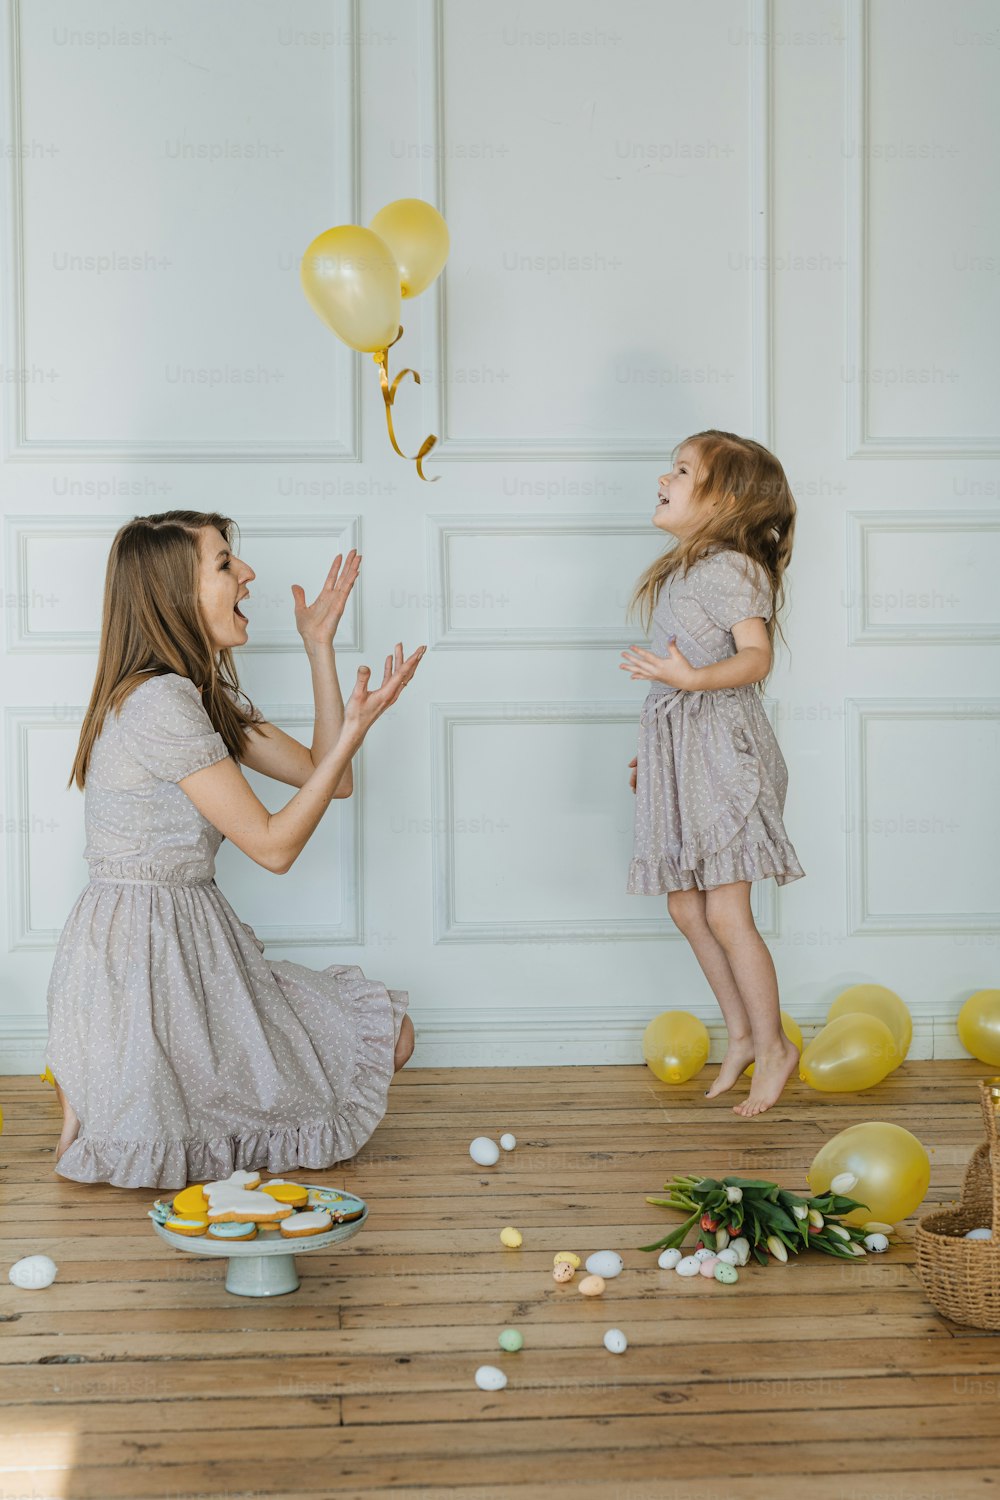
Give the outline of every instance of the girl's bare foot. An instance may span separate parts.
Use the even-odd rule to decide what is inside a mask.
[[[799,1059],[799,1049],[782,1033],[782,1047],[763,1053],[755,1059],[755,1066],[749,1097],[732,1108],[734,1112],[745,1117],[754,1116],[767,1110],[777,1102],[788,1079],[797,1067]]]
[[[58,1098],[63,1110],[63,1122],[62,1131],[54,1155],[54,1161],[56,1165],[63,1154],[79,1135],[80,1127],[80,1122],[74,1111],[68,1102],[60,1086],[57,1082],[55,1085]]]
[[[716,1079],[709,1089],[705,1091],[705,1097],[712,1098],[731,1089],[745,1069],[754,1059],[754,1048],[751,1036],[729,1039],[726,1054]]]

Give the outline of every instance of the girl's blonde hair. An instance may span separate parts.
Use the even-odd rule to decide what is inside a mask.
[[[642,573],[629,604],[630,617],[638,610],[644,629],[648,632],[656,602],[664,582],[678,569],[684,578],[692,565],[717,547],[739,551],[762,567],[770,585],[772,612],[766,623],[769,641],[773,644],[776,629],[784,641],[777,616],[785,601],[783,575],[791,556],[797,508],[780,461],[764,445],[732,433],[710,429],[687,438],[673,453],[688,445],[694,446],[698,457],[691,499],[705,506],[703,522],[696,531],[659,557]]]
[[[137,516],[120,528],[112,542],[106,570],[99,655],[94,685],[84,719],[68,786],[84,788],[90,756],[109,708],[117,713],[130,693],[149,676],[173,672],[191,679],[201,692],[203,704],[213,725],[237,760],[244,751],[246,732],[253,726],[251,710],[245,711],[224,692],[225,685],[240,693],[232,650],[228,646],[216,652],[199,605],[199,530],[215,526],[231,548],[236,523],[220,514],[175,510],[147,516]]]

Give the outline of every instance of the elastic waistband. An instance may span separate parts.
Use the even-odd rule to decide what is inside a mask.
[[[194,881],[186,881],[151,878],[104,876],[91,876],[89,884],[99,884],[122,885],[128,884],[159,885],[184,888],[206,886],[215,884],[214,876],[206,880]]]

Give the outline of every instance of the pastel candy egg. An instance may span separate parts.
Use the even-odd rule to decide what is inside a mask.
[[[693,1258],[702,1261],[711,1258],[715,1258],[716,1252],[703,1247],[695,1250]]]
[[[723,1261],[719,1260],[715,1263],[713,1274],[716,1281],[725,1284],[733,1284],[739,1281],[739,1274],[735,1266]]]
[[[700,1274],[704,1277],[710,1279],[714,1277],[714,1271],[716,1266],[719,1262],[717,1256],[714,1256],[703,1259],[700,1263]]]
[[[553,1269],[553,1277],[554,1281],[560,1284],[568,1283],[573,1280],[575,1273],[575,1268],[568,1262],[562,1261],[556,1263]]]
[[[600,1275],[592,1274],[584,1278],[579,1284],[579,1290],[582,1295],[590,1297],[601,1295],[605,1289],[605,1281]]]
[[[518,1352],[523,1347],[524,1339],[518,1330],[511,1328],[506,1328],[500,1334],[498,1340],[499,1347],[506,1352]]]
[[[574,1270],[579,1269],[581,1262],[580,1257],[572,1252],[565,1251],[556,1253],[553,1259],[553,1263],[556,1264],[563,1262],[570,1264]]]
[[[677,1274],[683,1277],[691,1277],[700,1274],[701,1261],[694,1256],[689,1256],[681,1259],[677,1264],[675,1268]]]
[[[606,1280],[615,1278],[623,1271],[624,1262],[620,1255],[613,1251],[605,1250],[592,1253],[585,1262],[587,1271]]]
[[[477,1387],[485,1391],[495,1391],[503,1389],[507,1383],[507,1375],[500,1369],[493,1366],[485,1365],[477,1368],[474,1379]]]
[[[52,1284],[57,1274],[57,1264],[47,1255],[37,1254],[19,1259],[10,1268],[8,1275],[11,1283],[20,1289],[42,1289]]]
[[[987,1240],[992,1237],[992,1233],[990,1229],[986,1228],[976,1228],[967,1232],[963,1237],[969,1240]]]
[[[508,1132],[500,1136],[499,1144],[504,1151],[512,1151],[516,1146],[516,1137],[512,1134]]]
[[[675,1269],[683,1257],[681,1251],[675,1248],[670,1248],[663,1251],[658,1258],[658,1266],[663,1269]]]
[[[624,1332],[618,1329],[610,1329],[604,1335],[603,1342],[606,1349],[613,1354],[623,1354],[628,1346]]]
[[[496,1142],[487,1137],[477,1137],[470,1143],[469,1154],[474,1162],[482,1166],[492,1166],[498,1161],[500,1152]]]
[[[735,1267],[738,1263],[739,1259],[737,1252],[727,1247],[718,1253],[717,1260]]]
[[[889,1246],[888,1238],[884,1234],[878,1233],[870,1233],[864,1237],[863,1243],[866,1250],[875,1253],[882,1253],[888,1250]]]
[[[506,1226],[500,1233],[500,1239],[503,1244],[510,1248],[517,1248],[521,1246],[523,1241],[523,1237],[520,1231],[512,1226]]]

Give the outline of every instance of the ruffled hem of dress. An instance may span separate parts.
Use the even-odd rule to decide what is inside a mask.
[[[668,856],[656,860],[636,859],[631,862],[627,886],[628,894],[653,895],[675,890],[710,889],[735,882],[752,881],[773,877],[780,887],[806,875],[789,840],[766,840],[754,844],[739,842],[706,857],[693,866]]]
[[[368,1141],[386,1112],[388,1088],[394,1074],[395,1046],[409,1002],[407,992],[387,990],[380,982],[368,980],[357,966],[332,965],[324,971],[339,979],[348,1007],[354,1010],[357,1028],[357,1057],[348,1097],[333,1120],[297,1126],[278,1126],[208,1140],[126,1141],[93,1138],[82,1132],[60,1157],[54,1171],[62,1177],[85,1183],[108,1183],[116,1187],[178,1189],[190,1183],[223,1179],[236,1170],[258,1170],[277,1175],[297,1168],[307,1170],[326,1168],[354,1157]],[[372,1001],[387,999],[392,1028],[373,1026],[378,1014],[385,1015],[385,1006],[373,1012]]]
[[[710,860],[728,849],[746,825],[750,814],[757,802],[761,789],[760,765],[752,748],[744,748],[740,753],[736,780],[722,813],[708,828],[683,834],[678,863],[682,870],[696,870],[701,862]]]

